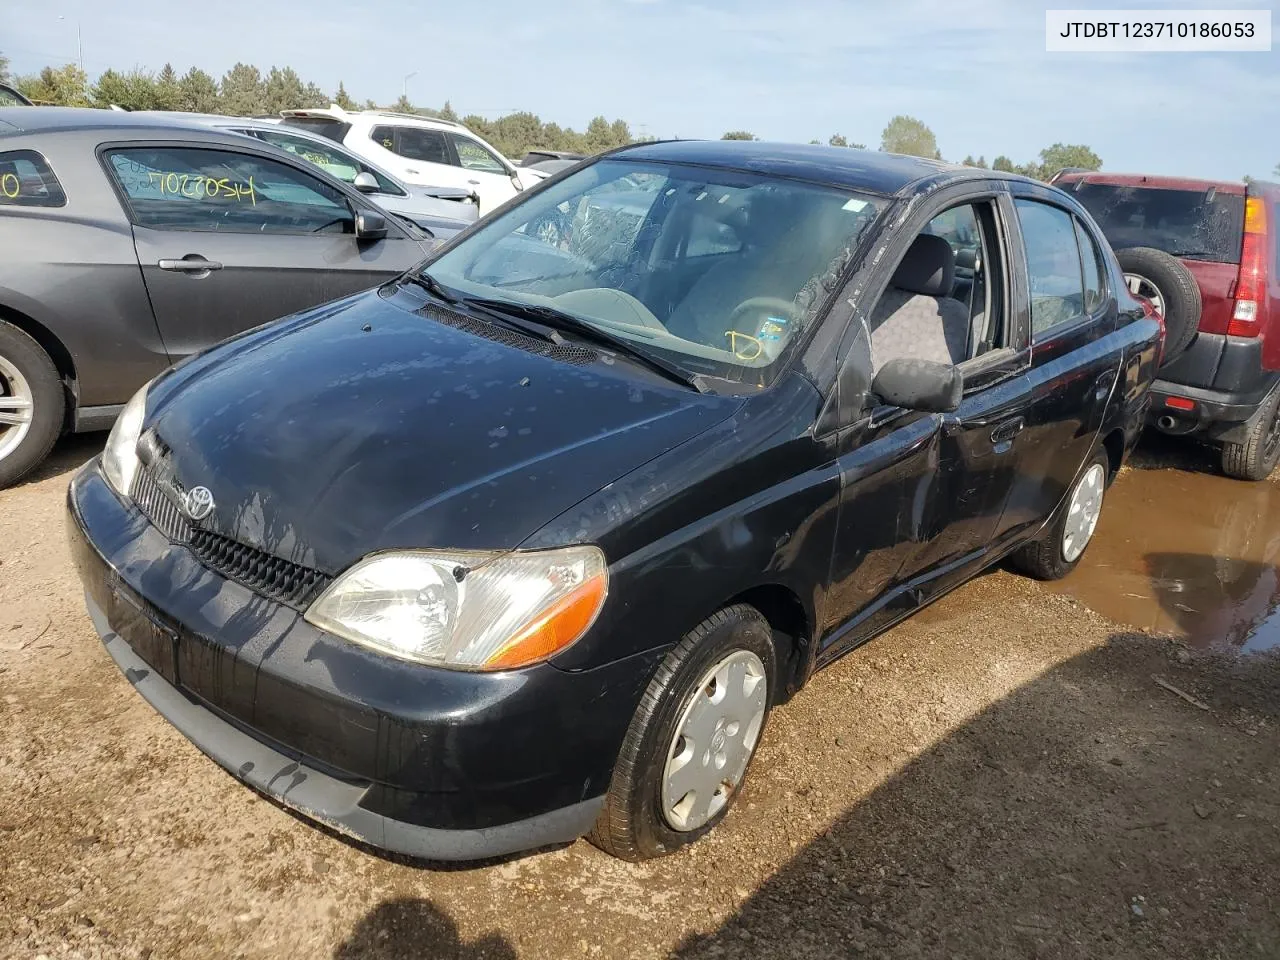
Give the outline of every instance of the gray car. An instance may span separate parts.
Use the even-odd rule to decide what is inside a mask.
[[[449,239],[478,219],[478,199],[474,192],[455,187],[430,187],[405,184],[388,172],[329,139],[306,131],[259,119],[248,119],[209,114],[161,113],[148,112],[144,115],[189,121],[217,129],[244,134],[300,156],[363,193],[384,210],[409,219],[418,227],[441,241]]]
[[[61,432],[107,429],[128,397],[167,366],[241,331],[288,314],[368,288],[407,270],[438,243],[407,223],[388,217],[358,191],[297,156],[233,133],[114,111],[24,107],[0,109],[0,423],[0,487],[12,483],[41,461]]]

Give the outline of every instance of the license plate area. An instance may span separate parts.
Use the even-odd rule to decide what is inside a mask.
[[[111,627],[140,658],[172,684],[177,684],[176,650],[178,635],[162,625],[144,609],[140,602],[133,598],[114,573],[107,573],[107,582],[109,605],[107,619]]]

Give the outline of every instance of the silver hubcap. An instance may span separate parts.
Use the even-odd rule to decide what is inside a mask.
[[[33,415],[33,402],[30,386],[16,366],[4,357],[0,355],[0,460],[3,460],[17,449],[29,432]]]
[[[1093,535],[1100,515],[1105,485],[1105,471],[1102,465],[1094,463],[1075,486],[1070,503],[1062,545],[1063,558],[1068,562],[1074,562],[1082,553]]]
[[[1128,287],[1131,293],[1147,298],[1161,317],[1165,317],[1165,301],[1159,288],[1148,278],[1138,274],[1126,273],[1124,276]]]
[[[682,832],[700,829],[723,809],[740,784],[757,743],[764,720],[769,695],[763,662],[753,652],[742,650],[731,653],[705,673],[686,705],[669,748],[663,779],[663,813],[670,827]]]

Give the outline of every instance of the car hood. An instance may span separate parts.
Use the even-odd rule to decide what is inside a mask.
[[[333,575],[367,553],[395,548],[513,549],[553,518],[625,473],[729,417],[741,403],[653,380],[622,361],[565,362],[510,344],[524,339],[503,329],[441,313],[407,289],[382,288],[270,325],[226,343],[176,369],[152,388],[146,425],[181,488],[205,486],[216,503],[204,525],[242,542]]]

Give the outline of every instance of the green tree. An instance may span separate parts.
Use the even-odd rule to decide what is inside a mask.
[[[993,160],[991,169],[1002,172],[1014,172],[1015,168],[1013,163],[1006,155],[999,155]]]
[[[390,106],[392,111],[409,114],[417,112],[411,101],[403,94]]]
[[[966,155],[961,165],[983,169],[987,169],[987,164],[985,160],[985,156],[981,156],[976,159],[971,155]]]
[[[881,150],[886,152],[902,154],[933,159],[940,159],[941,155],[938,149],[935,133],[925,124],[916,118],[903,115],[893,117],[882,133]]]
[[[735,130],[724,133],[721,140],[747,141],[754,141],[758,139],[753,133],[743,130]]]
[[[201,113],[219,113],[219,93],[217,83],[212,76],[193,66],[178,82],[178,110]]]
[[[40,104],[83,107],[91,105],[87,91],[87,76],[76,64],[68,64],[60,68],[46,66],[36,75],[18,77],[14,84],[28,99]]]
[[[443,106],[439,112],[439,117],[444,120],[458,122],[459,118],[450,101],[446,100]]]
[[[0,82],[9,83],[9,61],[7,57],[0,55]]]
[[[265,81],[263,97],[259,105],[253,112],[275,115],[283,110],[306,106],[303,102],[306,96],[306,90],[300,77],[291,67],[280,69],[272,65]]]
[[[304,88],[302,97],[297,106],[304,108],[322,108],[330,105],[331,98],[324,93],[315,82],[308,82]]]
[[[101,108],[107,108],[114,104],[129,110],[171,109],[161,103],[156,79],[148,72],[136,68],[123,74],[109,68],[101,74],[91,90],[92,105]]]
[[[233,116],[252,116],[261,112],[266,98],[265,84],[257,67],[238,62],[223,76],[220,86],[219,112]]]
[[[182,110],[182,91],[178,84],[178,75],[173,68],[173,64],[167,62],[156,75],[156,108],[160,110]]]
[[[342,81],[340,81],[339,86],[332,101],[344,110],[353,111],[359,107],[354,100],[348,94]]]
[[[374,100],[367,98],[364,102],[363,109],[370,110],[374,110],[378,109],[378,104]]]
[[[1056,143],[1040,151],[1040,161],[1034,175],[1042,179],[1047,180],[1066,167],[1076,167],[1092,171],[1099,170],[1102,166],[1102,159],[1087,145]]]

